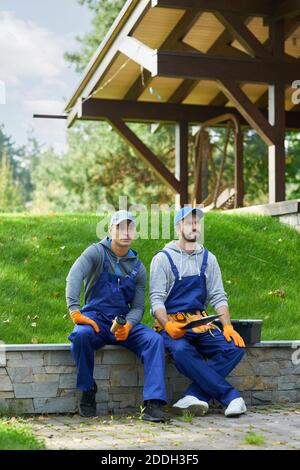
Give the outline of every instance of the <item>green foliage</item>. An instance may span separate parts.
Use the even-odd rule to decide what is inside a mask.
[[[0,450],[41,450],[45,448],[44,443],[33,435],[29,427],[26,426],[20,422],[15,418],[10,420],[0,419]]]
[[[75,65],[75,67],[78,72],[82,72],[95,52],[104,37],[123,6],[124,6],[124,0],[111,0],[107,1],[91,0],[77,0],[82,5],[86,4],[94,13],[91,31],[82,37],[78,36],[76,38],[81,45],[81,50],[77,52],[65,52],[65,58],[66,60]]]
[[[22,201],[20,191],[18,187],[13,180],[13,173],[10,161],[6,150],[4,150],[2,156],[0,163],[0,212],[5,212],[16,211],[22,207]]]
[[[264,445],[266,440],[264,436],[256,433],[254,432],[250,432],[246,435],[245,440],[245,441],[247,444],[260,446],[260,445]]]
[[[32,178],[36,188],[33,198],[32,209],[40,212],[48,210],[81,212],[96,211],[100,204],[108,203],[118,207],[119,196],[127,196],[129,204],[143,204],[148,206],[152,203],[169,203],[173,200],[171,191],[163,185],[154,173],[146,165],[142,160],[138,158],[122,139],[104,123],[81,123],[68,133],[68,152],[63,156],[58,156],[51,149],[43,153],[40,158],[40,163],[33,172]],[[169,126],[165,126],[156,134],[151,134],[147,125],[135,124],[131,126],[144,142],[155,150],[161,157],[162,161],[174,171],[174,132]]]
[[[10,343],[30,343],[34,341],[41,343],[65,343],[72,328],[72,324],[65,303],[65,285],[68,272],[74,262],[87,246],[97,241],[96,228],[99,218],[91,214],[66,214],[51,216],[20,215],[0,215],[0,287],[1,293],[0,320],[1,340]],[[248,318],[264,320],[262,334],[264,340],[299,338],[300,332],[299,295],[298,282],[300,275],[300,238],[296,231],[269,217],[227,215],[220,213],[209,213],[205,219],[205,244],[217,257],[222,270],[224,286],[228,296],[232,318],[237,319]],[[134,242],[133,246],[138,252],[147,269],[149,282],[149,270],[151,259],[169,240],[149,240],[139,239]],[[149,312],[149,295],[147,286],[144,323],[151,325],[153,320]],[[280,288],[284,295],[276,295]]]

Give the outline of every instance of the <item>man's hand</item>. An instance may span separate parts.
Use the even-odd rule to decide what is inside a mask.
[[[116,336],[117,341],[126,341],[132,328],[132,325],[128,322],[123,326],[119,327],[115,333],[115,338]]]
[[[96,322],[83,315],[80,311],[76,310],[77,311],[72,311],[70,314],[72,319],[75,324],[88,324],[92,326],[96,333],[99,333],[100,330]]]
[[[181,328],[180,327],[180,323],[173,321],[169,321],[165,323],[164,328],[167,333],[174,339],[179,339],[184,336],[185,332],[185,330]]]
[[[232,338],[236,346],[241,347],[245,347],[245,344],[243,338],[236,332],[231,324],[225,324],[223,327],[223,334],[227,341],[230,342]]]

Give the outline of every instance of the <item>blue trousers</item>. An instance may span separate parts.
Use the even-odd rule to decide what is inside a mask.
[[[226,406],[235,398],[240,397],[240,393],[230,384],[224,379],[238,363],[244,355],[245,350],[236,346],[233,341],[227,342],[222,333],[217,330],[213,330],[214,338],[207,332],[201,333],[187,332],[183,338],[176,340],[172,339],[165,331],[161,332],[167,350],[173,359],[176,367],[182,374],[191,379],[192,383],[185,392],[185,395],[191,395],[196,397],[200,400],[207,402],[212,398],[218,400],[222,405]]]
[[[141,360],[144,366],[144,388],[143,395],[144,401],[153,399],[157,399],[167,403],[166,392],[164,377],[165,365],[165,352],[163,338],[158,334],[143,324],[139,324],[133,327],[126,341],[117,341],[114,335],[110,332],[111,322],[99,320],[93,317],[93,319],[99,324],[100,332],[96,333],[90,325],[75,325],[74,330],[69,336],[71,343],[71,349],[77,368],[77,387],[82,391],[86,391],[93,388],[94,381],[93,377],[94,365],[94,351],[106,345],[120,345],[134,352]]]

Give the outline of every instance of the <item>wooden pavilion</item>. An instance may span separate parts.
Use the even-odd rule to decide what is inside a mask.
[[[296,89],[295,81],[300,78],[300,0],[127,0],[118,16],[88,65],[77,87],[67,103],[65,110],[69,127],[77,120],[106,120],[156,173],[161,180],[180,196],[181,205],[191,202],[188,191],[188,126],[201,124],[206,126],[233,121],[235,126],[235,207],[243,206],[243,149],[242,130],[244,126],[254,128],[268,146],[269,156],[269,202],[285,201],[285,129],[300,129],[300,106],[293,102],[292,96]],[[157,156],[131,131],[126,122],[174,123],[176,127],[176,170],[174,174],[168,170]],[[201,203],[201,170],[196,173],[194,197]]]

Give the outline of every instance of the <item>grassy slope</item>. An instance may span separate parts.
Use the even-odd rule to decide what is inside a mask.
[[[93,215],[70,214],[50,216],[25,216],[4,215],[0,216],[0,290],[1,294],[0,315],[0,339],[8,343],[30,343],[34,337],[40,343],[51,342],[66,342],[66,337],[72,326],[67,314],[65,303],[65,279],[72,264],[80,253],[90,244],[97,241],[95,229],[98,218]],[[300,271],[300,237],[294,230],[266,217],[228,215],[211,213],[206,216],[205,225],[205,245],[217,256],[222,270],[224,285],[228,294],[232,318],[260,318],[264,320],[263,339],[296,339],[300,337],[299,287]],[[169,240],[137,240],[134,245],[148,269],[152,256]],[[147,293],[144,321],[150,325],[148,295]],[[268,294],[277,289],[284,289],[285,298]]]

